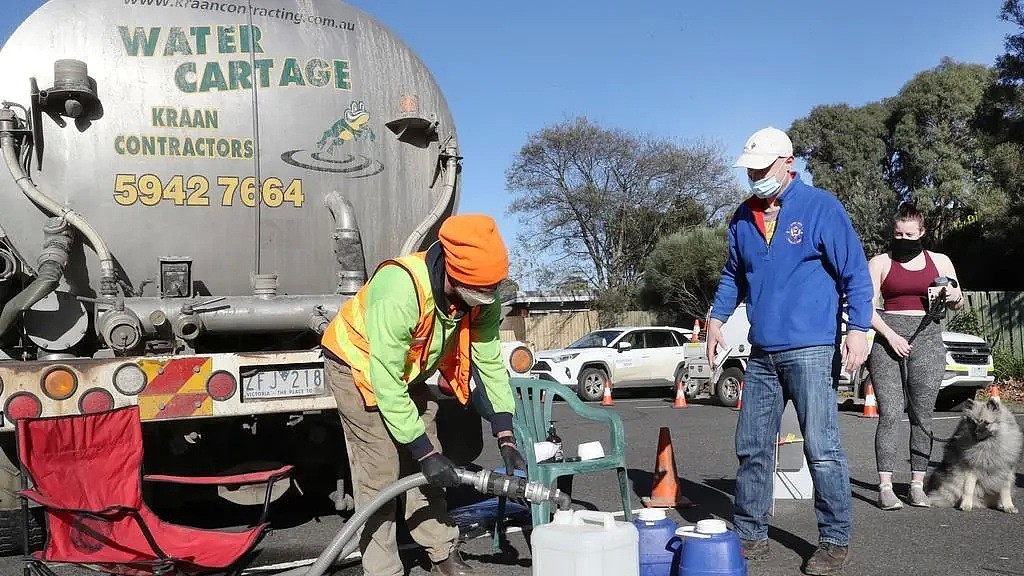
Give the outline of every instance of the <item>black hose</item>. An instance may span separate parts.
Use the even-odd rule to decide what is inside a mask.
[[[22,313],[54,291],[57,287],[60,279],[63,274],[63,267],[51,261],[46,261],[38,268],[38,276],[23,290],[5,304],[0,315],[0,335],[6,334],[7,331],[18,317]]]
[[[72,239],[67,223],[61,218],[51,218],[44,229],[45,237],[42,251],[39,257],[39,266],[36,278],[25,288],[4,305],[0,315],[0,336],[5,335],[15,321],[24,312],[54,291],[58,286],[69,258]]]

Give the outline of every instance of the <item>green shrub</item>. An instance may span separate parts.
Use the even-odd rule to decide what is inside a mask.
[[[994,374],[997,382],[1016,381],[1024,381],[1024,357],[1017,356],[1014,351],[1006,347],[1001,346],[993,350]]]
[[[947,318],[946,330],[984,337],[981,323],[977,315],[973,310],[968,309],[964,309],[954,313]]]

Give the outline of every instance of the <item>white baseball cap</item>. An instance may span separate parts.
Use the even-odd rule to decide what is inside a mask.
[[[783,131],[770,126],[757,131],[746,141],[742,153],[733,166],[758,170],[768,167],[778,158],[793,156],[793,145],[787,134]]]

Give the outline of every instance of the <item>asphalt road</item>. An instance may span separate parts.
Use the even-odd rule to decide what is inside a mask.
[[[841,412],[842,437],[850,462],[853,493],[854,529],[851,564],[843,572],[850,576],[919,574],[940,575],[1024,575],[1024,517],[991,510],[962,511],[905,507],[898,511],[883,511],[875,507],[873,437],[876,420],[861,418],[859,410]],[[669,398],[644,396],[616,400],[614,409],[624,420],[628,445],[629,476],[634,490],[631,508],[640,508],[640,496],[649,494],[660,426],[670,427],[682,492],[695,505],[670,511],[670,516],[684,525],[711,517],[730,520],[735,470],[733,439],[737,413],[731,409],[695,402],[685,409],[673,409]],[[770,528],[772,559],[762,564],[750,566],[749,575],[798,574],[804,559],[812,553],[818,538],[812,500],[779,500]],[[319,554],[341,524],[339,517],[326,517],[275,531],[264,543],[257,566],[268,566],[312,558]],[[506,552],[492,555],[490,537],[470,535],[462,550],[469,561],[485,568],[484,573],[498,575],[530,575],[529,549],[523,532],[513,529]],[[577,506],[610,511],[621,510],[614,472],[577,477],[572,494]],[[571,456],[579,442],[600,440],[607,444],[606,429],[570,414],[564,404],[555,407],[556,426]],[[428,574],[423,555],[409,545],[403,555],[412,575]],[[937,413],[935,424],[936,435],[949,435],[959,416],[955,413]],[[0,558],[0,574],[21,573],[18,558]],[[1018,470],[1015,503],[1024,509],[1024,463]],[[485,466],[500,465],[489,441],[478,463]],[[906,493],[909,472],[895,477],[897,493]],[[357,563],[334,572],[339,575],[361,575]],[[62,575],[90,574],[83,570],[60,568],[55,571]],[[910,425],[901,423],[901,444],[905,447]],[[932,460],[941,457],[941,447],[937,445]],[[1024,413],[1017,419],[1024,424]]]

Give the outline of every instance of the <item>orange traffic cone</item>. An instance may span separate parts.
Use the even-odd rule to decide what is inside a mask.
[[[993,383],[989,388],[989,394],[990,398],[999,400],[1000,398],[999,390],[999,386]]]
[[[695,319],[693,327],[690,341],[694,343],[698,342],[699,338],[700,328],[700,324],[699,319]]]
[[[603,396],[601,403],[602,406],[613,406],[614,404],[612,397],[611,388],[611,384],[610,379],[606,379],[604,383]]]
[[[673,405],[674,408],[686,408],[687,404],[685,394],[685,383],[683,379],[680,379],[677,383],[676,393],[675,398]]]
[[[653,508],[668,508],[680,506],[689,506],[693,503],[680,493],[670,433],[668,427],[660,427],[659,440],[651,492],[651,496],[641,498],[643,506]]]
[[[875,418],[879,417],[876,399],[873,389],[873,385],[869,382],[867,385],[863,412],[862,417],[869,418]]]
[[[737,405],[733,409],[737,411],[741,410],[742,406],[742,398],[744,387],[744,381],[740,381],[739,385]]]

